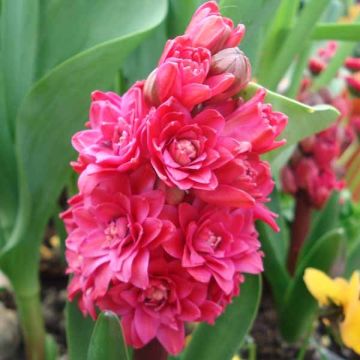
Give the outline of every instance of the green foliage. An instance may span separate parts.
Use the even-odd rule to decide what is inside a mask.
[[[312,32],[319,18],[326,8],[328,4],[328,0],[309,0],[300,14],[292,30],[286,37],[282,43],[275,59],[271,65],[271,71],[269,71],[260,79],[263,84],[271,89],[275,89],[282,78],[289,68],[293,60],[295,55],[300,54],[312,34]]]
[[[356,23],[356,24],[350,23],[352,24],[318,24],[315,28],[312,37],[315,40],[330,40],[351,41],[360,41],[360,24]]]
[[[340,194],[338,192],[334,192],[326,204],[324,208],[320,211],[316,211],[313,217],[311,229],[309,234],[303,245],[301,252],[299,256],[299,262],[305,256],[321,237],[328,232],[338,227],[339,223],[340,208],[339,203]]]
[[[87,353],[90,341],[91,335],[93,331],[95,323],[90,317],[85,317],[79,310],[77,302],[73,301],[72,303],[68,302],[66,306],[66,334],[68,354],[69,360],[87,360]]]
[[[213,326],[203,323],[199,325],[193,334],[190,344],[187,346],[180,360],[206,359],[209,360],[230,360],[234,354],[240,347],[256,316],[261,296],[261,278],[258,276],[247,276],[245,282],[241,286],[240,294],[226,309],[225,313],[218,318]]]
[[[116,315],[111,312],[105,312],[100,314],[94,328],[91,338],[89,346],[87,360],[129,360],[128,352],[122,334],[120,323]]]
[[[273,15],[280,3],[280,0],[220,0],[220,6],[223,14],[231,18],[235,24],[242,23],[246,26],[246,35],[240,46],[240,48],[244,51],[251,61],[253,73],[256,74],[260,54],[270,22],[273,20]]]
[[[280,201],[278,191],[274,188],[269,205],[271,210],[279,215],[277,222],[281,230],[280,232],[276,233],[266,225],[260,221],[257,226],[259,233],[262,249],[266,255],[264,258],[264,265],[265,275],[271,286],[274,298],[278,307],[282,306],[285,293],[290,281],[290,276],[286,268],[289,240],[286,225],[282,215],[282,210],[280,206]]]
[[[314,317],[317,306],[316,302],[307,290],[303,280],[303,275],[306,268],[311,267],[328,272],[342,249],[345,247],[345,232],[340,228],[331,231],[320,238],[297,266],[294,278],[290,283],[284,297],[284,304],[280,311],[280,327],[283,338],[290,342],[298,340],[309,328]]]

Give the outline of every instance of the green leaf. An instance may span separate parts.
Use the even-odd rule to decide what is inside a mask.
[[[151,12],[145,13],[144,10],[150,9],[153,4],[155,4],[153,0],[143,0],[144,9],[139,9],[139,1],[99,0],[57,0],[55,1],[44,1],[42,5],[42,33],[39,52],[39,61],[40,75],[44,74],[60,63],[82,51],[86,50],[106,41],[112,40],[147,27],[147,23],[151,22],[153,16]],[[157,6],[156,4],[154,9],[156,17]]]
[[[280,327],[281,333],[284,339],[289,342],[297,341],[308,329],[314,316],[317,306],[316,302],[307,290],[303,280],[303,275],[306,268],[313,267],[323,271],[328,272],[341,250],[345,244],[345,234],[342,228],[338,228],[326,234],[318,240],[307,255],[302,260],[296,270],[294,278],[290,283],[284,299],[284,305],[280,313]]]
[[[129,360],[129,357],[122,333],[121,326],[117,316],[113,313],[109,311],[100,314],[96,322],[94,330],[92,334],[88,352],[87,360]]]
[[[345,272],[344,273],[345,277],[350,277],[353,272],[357,270],[360,270],[360,237],[359,235],[355,244],[352,248],[348,249],[349,253],[346,260]]]
[[[71,136],[82,127],[87,117],[90,92],[97,88],[104,89],[108,88],[122,62],[144,39],[149,31],[159,25],[166,15],[167,5],[166,0],[134,0],[131,5],[138,8],[135,24],[129,23],[128,16],[134,14],[119,13],[117,17],[118,26],[129,25],[129,34],[101,44],[75,56],[60,65],[38,82],[23,102],[18,118],[16,143],[20,176],[20,212],[16,229],[9,241],[1,260],[8,275],[15,281],[21,282],[21,287],[31,287],[34,278],[33,274],[18,272],[17,264],[20,258],[26,268],[36,271],[37,255],[28,256],[38,252],[37,245],[41,241],[44,228],[67,178],[69,170],[69,161],[75,156],[70,143]],[[21,242],[21,246],[13,247]]]
[[[19,106],[23,98],[33,82],[36,66],[37,45],[39,21],[39,0],[6,0],[2,2],[1,21],[2,68],[6,86],[6,95],[8,116],[11,121],[11,130],[14,130],[16,115]]]
[[[93,331],[95,323],[90,317],[84,317],[84,316],[79,309],[76,301],[71,302],[67,302],[66,309],[66,336],[69,360],[87,360],[87,353],[90,341],[91,335]]]
[[[156,68],[167,39],[165,21],[162,24],[152,31],[150,36],[133,52],[130,55],[126,60],[122,68],[124,78],[126,79],[127,87],[137,81],[142,79],[146,79],[149,74]]]
[[[281,214],[280,204],[278,191],[275,188],[271,195],[271,202],[267,204],[271,210],[279,215],[277,222],[281,230],[277,233],[262,222],[257,222],[257,228],[259,232],[259,237],[262,245],[262,249],[266,255],[264,258],[264,267],[265,271],[264,273],[271,286],[274,297],[276,302],[279,307],[282,305],[284,294],[288,286],[290,280],[290,276],[286,269],[286,263],[288,251],[288,238],[289,238],[285,222]]]
[[[240,347],[244,340],[245,336],[250,329],[257,313],[261,295],[261,280],[260,276],[246,276],[245,282],[241,285],[240,293],[226,309],[225,313],[219,317],[213,326],[203,323],[199,325],[193,334],[190,344],[186,348],[180,360],[204,359],[209,360],[226,360],[231,359],[234,354]]]
[[[300,0],[282,0],[269,29],[264,42],[264,46],[261,52],[261,57],[257,77],[260,83],[264,81],[268,75],[269,71],[272,67],[272,65],[276,58],[279,48],[279,43],[281,45],[293,26],[297,11],[299,8]]]
[[[360,23],[353,23],[351,24],[318,24],[315,28],[312,37],[315,40],[330,40],[351,41],[356,41],[356,42],[360,41]]]
[[[317,241],[320,238],[325,234],[339,226],[339,218],[340,212],[339,199],[340,195],[339,192],[334,191],[330,198],[327,202],[325,207],[321,211],[317,211],[313,217],[312,224],[309,235],[305,241],[299,255],[299,261],[304,258],[311,248]]]
[[[45,343],[45,360],[57,360],[59,357],[57,344],[55,340],[52,335],[47,334],[46,336]]]
[[[193,14],[200,5],[201,3],[206,2],[203,0],[169,0],[169,15],[167,20],[168,26],[168,33],[170,37],[175,37],[175,36],[183,34]]]
[[[246,34],[240,45],[240,47],[250,59],[253,73],[256,74],[257,65],[258,65],[260,51],[265,38],[266,33],[271,21],[273,20],[273,15],[280,3],[280,0],[221,0],[220,5],[222,14],[231,18],[235,24],[243,23],[246,27]]]
[[[288,70],[293,60],[295,55],[301,53],[308,40],[312,34],[312,32],[319,18],[328,5],[328,0],[309,0],[302,11],[295,25],[277,51],[277,56],[275,61],[265,80],[262,78],[263,84],[271,89],[275,89]],[[279,47],[279,44],[275,45]]]
[[[9,236],[16,216],[17,204],[17,187],[16,166],[16,162],[14,148],[11,137],[8,120],[5,96],[5,85],[3,76],[0,70],[0,145],[1,143],[0,160],[1,175],[0,178],[0,226],[6,238]],[[0,252],[2,247],[0,243]],[[2,59],[0,57],[0,65]]]
[[[267,94],[265,100],[272,105],[274,110],[282,112],[288,116],[289,120],[288,124],[284,132],[282,133],[281,138],[285,138],[287,142],[279,151],[272,152],[270,159],[272,159],[287,147],[297,143],[302,139],[320,131],[329,126],[339,116],[339,112],[334,107],[327,105],[319,105],[311,107],[271,91],[267,89]],[[246,99],[250,99],[261,86],[251,82],[246,89],[240,94]]]

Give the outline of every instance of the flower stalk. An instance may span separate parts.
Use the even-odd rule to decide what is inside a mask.
[[[293,223],[291,229],[291,238],[290,249],[288,259],[288,269],[291,275],[295,275],[294,274],[299,253],[302,247],[309,232],[310,227],[311,223],[311,214],[312,208],[306,197],[306,192],[300,191],[296,197],[296,202],[295,215]]]
[[[36,292],[29,294],[17,294],[16,298],[16,302],[24,339],[26,351],[26,358],[29,360],[45,360],[45,331],[43,318],[41,314],[41,305],[39,293],[37,290]]]
[[[139,349],[134,350],[134,360],[145,360],[149,359],[156,360],[166,360],[168,359],[168,355],[166,351],[157,339],[153,340],[145,346]]]

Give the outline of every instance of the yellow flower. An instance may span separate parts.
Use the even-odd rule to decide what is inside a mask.
[[[347,16],[341,18],[339,22],[346,23],[352,22],[356,20],[360,14],[360,6],[359,4],[355,4],[349,8],[349,12]]]
[[[323,272],[313,268],[309,268],[305,270],[304,279],[306,285],[309,291],[318,301],[321,307],[331,306],[334,305],[341,308],[343,316],[339,324],[339,328],[342,340],[346,346],[352,349],[357,353],[360,354],[360,272],[354,272],[349,282],[342,278],[331,279]]]

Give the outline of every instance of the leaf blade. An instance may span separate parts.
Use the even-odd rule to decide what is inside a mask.
[[[218,318],[214,326],[203,323],[199,325],[194,334],[190,343],[186,348],[180,359],[183,360],[204,359],[211,360],[226,360],[231,358],[240,346],[254,319],[257,311],[260,300],[261,288],[261,280],[260,276],[247,276],[245,282],[241,287],[240,295],[234,299],[232,304],[228,305],[225,313]],[[241,318],[243,321],[234,321]]]
[[[87,360],[130,360],[122,333],[121,326],[118,318],[114,313],[107,311],[100,314],[94,328],[91,338],[89,346]]]

